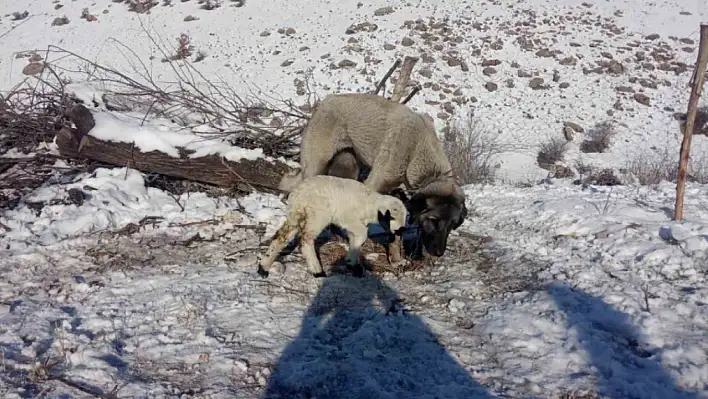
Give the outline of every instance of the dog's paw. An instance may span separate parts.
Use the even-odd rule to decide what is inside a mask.
[[[263,278],[267,278],[269,275],[269,271],[265,270],[260,264],[257,269],[257,274]]]

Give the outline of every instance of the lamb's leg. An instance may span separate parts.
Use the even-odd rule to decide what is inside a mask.
[[[361,248],[367,239],[368,237],[368,231],[367,226],[363,225],[354,228],[350,227],[348,230],[349,240],[349,247],[347,253],[346,261],[347,265],[351,267],[355,276],[363,276],[363,268],[360,263],[361,257]]]
[[[310,272],[315,278],[322,278],[327,276],[323,269],[318,259],[315,247],[315,237],[309,233],[304,233],[301,242],[301,251]]]
[[[318,259],[315,247],[315,239],[325,228],[329,224],[327,218],[318,217],[319,215],[311,210],[301,224],[302,236],[301,243],[301,252],[307,264],[308,269],[313,276],[317,278],[327,277]]]
[[[257,271],[260,276],[264,278],[268,277],[270,268],[282,249],[285,248],[290,240],[298,233],[298,227],[288,219],[283,226],[281,226],[275,234],[263,259],[259,263]]]

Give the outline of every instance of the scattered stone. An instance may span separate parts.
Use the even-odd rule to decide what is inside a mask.
[[[617,86],[616,89],[616,91],[620,92],[629,93],[634,93],[635,91],[632,87],[628,86]]]
[[[521,78],[528,78],[533,76],[532,74],[521,69],[519,69],[517,73],[517,76]]]
[[[262,37],[266,37],[270,35],[271,33],[269,31],[265,30],[264,31],[260,33],[261,38]]]
[[[296,34],[296,30],[294,28],[290,27],[285,30],[285,35],[287,36],[291,36],[295,34]]]
[[[689,38],[682,38],[678,41],[684,44],[691,45],[695,44],[695,41]]]
[[[189,15],[184,18],[184,22],[189,22],[198,20],[199,18],[196,17],[191,15]]]
[[[625,70],[624,65],[619,62],[613,60],[611,61],[610,61],[607,67],[607,68],[611,74],[622,74]]]
[[[497,73],[497,71],[495,68],[491,67],[487,67],[483,69],[482,73],[486,76],[490,76]]]
[[[563,82],[559,84],[559,88],[564,89],[569,87],[570,85],[571,84],[567,82]]]
[[[422,68],[418,73],[422,76],[427,78],[431,78],[432,76],[432,70],[428,68]]]
[[[529,82],[528,86],[534,90],[537,90],[547,88],[543,85],[544,83],[544,79],[540,77],[536,77],[532,79]]]
[[[341,68],[351,68],[356,66],[357,64],[357,63],[353,61],[348,59],[343,59],[345,60],[341,60],[337,65]]]
[[[569,128],[578,133],[584,133],[584,128],[580,125],[574,122],[568,121],[564,121],[563,124],[563,126]]]
[[[493,92],[497,90],[498,89],[498,85],[496,83],[492,82],[488,82],[485,84],[485,88],[490,92]],[[476,98],[473,98],[472,102],[476,102]]]
[[[563,133],[566,140],[567,141],[572,141],[575,131],[569,127],[565,126],[563,128]]]
[[[642,93],[635,93],[633,97],[634,97],[635,101],[643,105],[649,106],[650,104],[650,97]]]
[[[560,81],[560,73],[556,70],[554,70],[553,73],[552,81],[556,83]]]
[[[401,45],[405,47],[409,47],[416,43],[416,42],[409,37],[404,37],[401,42]]]
[[[26,75],[30,76],[40,74],[43,70],[45,66],[46,65],[42,62],[31,62],[24,67],[22,71],[23,74]]]
[[[70,20],[65,16],[61,17],[58,17],[53,20],[51,24],[51,26],[60,26],[64,25],[69,24]]]
[[[374,15],[377,16],[382,16],[394,13],[395,10],[390,6],[386,6],[388,7],[382,7],[374,11]]]
[[[660,35],[655,33],[645,36],[646,41],[647,40],[651,40],[650,41],[656,40],[660,38]]]
[[[514,80],[510,78],[508,79],[507,79],[505,83],[507,88],[514,88],[515,86]]]
[[[357,24],[353,24],[346,29],[345,33],[348,34],[353,34],[361,32],[373,32],[377,30],[378,29],[378,25],[367,22]]]
[[[388,43],[385,43],[383,46],[384,49],[389,51],[392,50],[396,49],[396,46],[392,44]]]
[[[481,66],[484,67],[488,67],[497,66],[501,64],[501,61],[497,59],[486,59],[482,61]]]
[[[294,61],[294,59],[287,59],[281,63],[281,67],[286,67],[292,65]]]
[[[645,88],[656,89],[658,88],[658,84],[654,81],[648,79],[642,78],[638,80],[638,83]]]
[[[550,50],[547,47],[536,52],[535,55],[540,57],[547,58],[554,57],[555,54]]]
[[[85,193],[81,190],[77,188],[72,188],[68,190],[68,192],[69,198],[72,203],[78,207],[82,205],[83,204],[86,197]]]

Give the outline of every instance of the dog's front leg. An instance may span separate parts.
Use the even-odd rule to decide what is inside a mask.
[[[391,265],[398,264],[402,259],[402,233],[394,233],[394,240],[388,244],[387,250],[388,260]]]

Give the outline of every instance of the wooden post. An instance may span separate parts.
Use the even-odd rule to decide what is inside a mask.
[[[392,95],[390,99],[395,102],[400,102],[404,92],[405,88],[409,82],[411,73],[414,66],[419,59],[418,57],[405,56],[400,72],[399,77],[394,87]]]
[[[695,121],[698,104],[705,78],[706,70],[708,63],[708,24],[701,24],[700,29],[700,38],[699,51],[692,81],[692,88],[688,105],[687,116],[682,143],[680,151],[680,156],[676,190],[676,198],[674,220],[679,221],[683,220],[683,210],[687,169],[689,159],[691,142]]]

